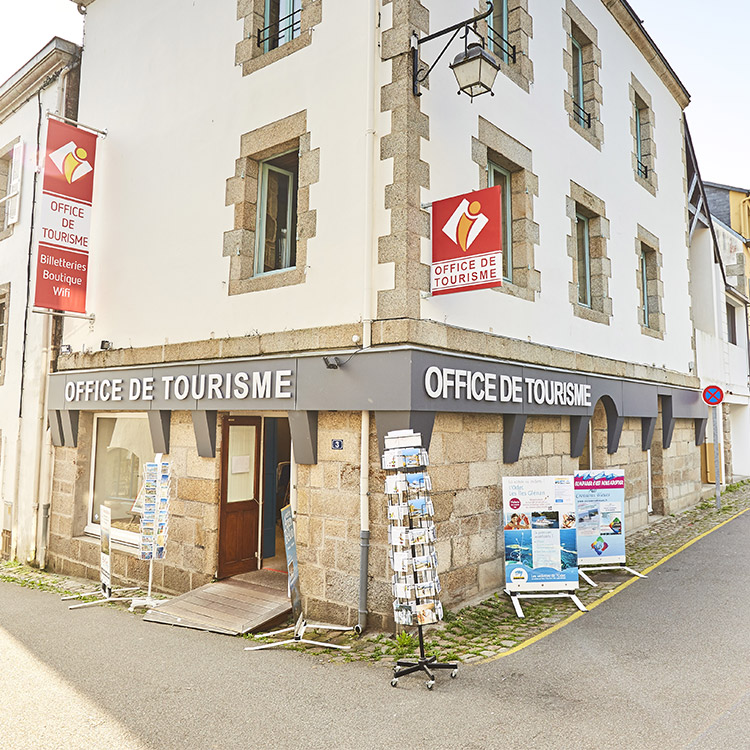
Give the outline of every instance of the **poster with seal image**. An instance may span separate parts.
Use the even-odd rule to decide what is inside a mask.
[[[625,554],[625,527],[624,523],[625,503],[625,484],[624,471],[617,469],[608,469],[600,471],[580,471],[575,474],[575,491],[579,563],[583,565],[624,563],[626,559]]]
[[[574,481],[572,476],[539,476],[535,477],[502,477],[503,497],[502,524],[504,533],[506,590],[516,592],[542,590],[572,590],[578,588],[578,562],[576,538]]]

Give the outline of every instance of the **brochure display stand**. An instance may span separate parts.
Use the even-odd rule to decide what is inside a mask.
[[[593,587],[598,586],[586,573],[605,570],[620,570],[641,578],[646,576],[626,566],[625,543],[625,480],[623,470],[609,469],[605,471],[581,471],[574,474],[577,522],[577,540],[579,560],[579,576]]]
[[[136,505],[142,500],[140,531],[140,559],[149,561],[149,571],[147,596],[134,598],[129,608],[132,612],[137,607],[155,608],[167,600],[152,598],[153,563],[155,559],[165,558],[169,516],[169,500],[171,488],[170,462],[162,460],[162,453],[157,453],[154,462],[145,463],[144,484]]]
[[[426,685],[430,690],[435,685],[433,669],[450,669],[452,679],[457,676],[458,663],[438,663],[435,656],[427,657],[424,650],[423,626],[443,619],[442,605],[438,597],[441,589],[437,569],[437,559],[433,544],[436,540],[430,479],[426,471],[429,455],[421,446],[421,435],[410,430],[389,432],[385,437],[385,449],[382,466],[387,471],[385,491],[388,498],[389,540],[391,547],[389,555],[393,572],[394,618],[397,624],[418,626],[419,656],[417,661],[397,660],[391,684],[396,687],[401,676],[421,671],[428,675]]]
[[[588,611],[574,592],[579,586],[574,485],[572,476],[540,476],[536,477],[502,477],[503,511],[502,518],[504,533],[506,585],[505,591],[509,596],[519,619],[525,617],[519,600],[530,598],[568,598],[582,611]]]

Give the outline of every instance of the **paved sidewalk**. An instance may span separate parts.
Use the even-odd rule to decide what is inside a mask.
[[[480,663],[518,649],[523,643],[558,624],[578,611],[573,603],[566,599],[523,600],[525,619],[518,618],[508,597],[501,591],[483,600],[446,613],[445,622],[424,629],[426,650],[442,661],[455,660],[465,663]],[[652,517],[649,526],[628,535],[626,547],[628,566],[640,572],[645,571],[693,540],[750,507],[750,482],[729,486],[722,497],[722,509],[717,511],[712,498],[683,513],[666,517]],[[416,632],[409,629],[397,634],[368,632],[361,639],[352,634],[310,631],[306,635],[314,640],[352,646],[347,652],[302,646],[289,646],[339,662],[359,660],[391,662],[415,654],[418,646]],[[97,583],[38,570],[16,563],[0,561],[0,581],[14,582],[24,586],[64,594],[92,591]],[[583,583],[577,594],[587,607],[633,578],[627,573],[603,571],[591,575],[599,585],[595,588]],[[125,610],[128,605],[108,604]],[[260,638],[268,643],[274,639]]]

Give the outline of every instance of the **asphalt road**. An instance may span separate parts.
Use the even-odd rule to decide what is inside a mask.
[[[56,595],[0,583],[0,746],[1,750],[103,748],[121,750],[232,748],[531,748],[706,749],[750,747],[750,512],[693,545],[588,614],[515,654],[478,666],[462,666],[456,681],[441,673],[433,691],[427,691],[420,677],[405,677],[392,689],[387,664],[328,664],[311,655],[283,651],[245,652],[243,640],[143,622],[138,616],[100,607],[70,612]]]

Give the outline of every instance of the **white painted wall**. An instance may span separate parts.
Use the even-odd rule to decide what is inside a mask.
[[[529,95],[500,72],[494,86],[495,97],[481,96],[470,105],[467,97],[457,97],[452,72],[441,64],[430,77],[430,88],[422,97],[422,107],[430,116],[431,138],[424,146],[425,159],[432,164],[430,190],[423,191],[426,202],[478,188],[478,167],[471,159],[471,136],[476,136],[480,114],[533,151],[533,172],[539,176],[539,197],[535,199],[534,219],[540,226],[540,243],[536,248],[536,266],[541,272],[541,293],[533,303],[487,290],[435,297],[423,303],[423,316],[470,328],[490,329],[519,339],[686,372],[691,359],[688,278],[680,107],[600,0],[580,0],[577,5],[597,28],[602,60],[599,79],[603,89],[604,144],[601,153],[570,128],[564,105],[568,79],[562,64],[566,37],[562,25],[563,0],[530,0],[529,10],[534,22],[529,54],[534,64],[534,81]],[[607,250],[613,264],[608,293],[614,304],[610,327],[576,318],[568,298],[568,282],[572,280],[572,267],[565,241],[572,228],[564,208],[571,178],[605,201],[611,234]],[[665,291],[666,334],[663,342],[641,334],[637,312],[639,305],[635,243],[638,222],[659,238],[664,264],[661,273]],[[632,71],[652,96],[657,150],[655,165],[659,187],[656,199],[635,181],[631,160],[634,142],[629,128],[633,109],[628,95]],[[432,5],[431,28],[440,28],[470,15],[476,3],[468,1]],[[435,41],[423,55],[428,60],[440,49]],[[425,241],[424,258],[430,255]]]
[[[10,301],[4,384],[0,388],[0,426],[3,455],[0,477],[0,501],[3,506],[2,515],[12,514],[18,559],[25,561],[34,548],[34,518],[33,505],[43,492],[35,493],[36,472],[42,455],[49,450],[49,436],[46,430],[46,415],[42,410],[41,396],[46,383],[43,377],[45,366],[44,339],[49,337],[49,317],[30,312],[26,331],[26,350],[24,356],[24,331],[27,301],[27,266],[29,258],[32,211],[32,199],[37,143],[38,104],[35,96],[0,124],[0,144],[5,144],[20,136],[25,145],[19,220],[11,236],[0,242],[0,285],[10,281]],[[46,139],[46,111],[56,112],[59,98],[59,83],[55,82],[41,93],[42,122],[41,143]],[[36,267],[32,262],[30,291],[32,302]],[[22,392],[23,396],[23,419],[19,418]],[[22,382],[22,362],[25,356],[25,376]],[[9,510],[17,497],[16,513]],[[36,237],[34,237],[33,262],[36,258]],[[39,440],[40,428],[44,439]]]

